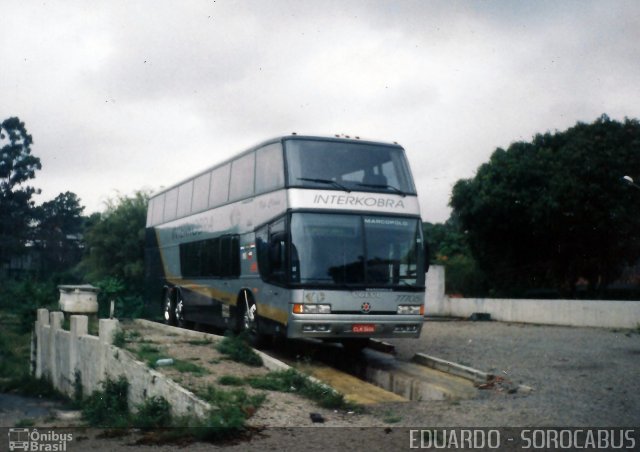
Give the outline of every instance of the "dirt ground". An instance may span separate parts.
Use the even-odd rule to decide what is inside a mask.
[[[636,380],[640,372],[640,332],[636,330],[619,330],[512,324],[493,322],[426,322],[420,339],[394,341],[399,359],[409,359],[414,353],[421,352],[504,376],[516,383],[532,386],[535,390],[527,395],[490,391],[473,400],[396,403],[367,408],[363,414],[324,410],[307,400],[294,395],[269,391],[265,402],[249,421],[251,427],[246,437],[232,442],[152,445],[139,445],[140,432],[127,432],[126,436],[106,438],[96,431],[74,431],[74,440],[68,443],[66,451],[93,450],[97,452],[123,450],[147,451],[264,450],[321,451],[334,450],[409,450],[411,435],[409,428],[482,427],[633,427],[640,425],[640,395]],[[188,387],[216,383],[219,376],[267,373],[265,368],[250,368],[225,360],[212,346],[195,344],[175,336],[157,337],[150,331],[143,334],[149,341],[172,340],[170,355],[206,367],[208,373],[197,376],[167,368],[159,368]],[[6,410],[2,401],[0,419],[7,428],[26,415],[20,410],[26,403],[13,403],[14,411]],[[313,412],[322,414],[325,423],[313,423],[309,415]],[[41,431],[47,426],[40,417],[35,423]],[[7,444],[0,439],[0,451]]]

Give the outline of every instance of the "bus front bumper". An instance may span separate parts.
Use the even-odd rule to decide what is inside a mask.
[[[418,315],[352,315],[330,314],[325,315],[315,314],[293,314],[287,325],[287,338],[313,338],[332,339],[355,338],[417,338],[420,334],[423,322],[423,317]]]

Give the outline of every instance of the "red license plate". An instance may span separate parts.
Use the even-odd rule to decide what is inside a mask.
[[[356,324],[352,325],[352,332],[357,333],[371,333],[375,332],[375,325],[371,324]]]

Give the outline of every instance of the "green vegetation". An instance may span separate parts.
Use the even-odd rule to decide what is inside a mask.
[[[210,386],[200,392],[199,396],[210,403],[213,408],[204,419],[188,416],[172,417],[170,404],[162,397],[155,396],[136,406],[133,413],[129,410],[128,395],[129,384],[123,376],[116,380],[108,379],[102,383],[102,388],[83,401],[82,416],[89,426],[112,428],[134,427],[146,430],[169,429],[160,431],[158,440],[162,442],[188,438],[203,440],[219,440],[235,437],[245,430],[245,420],[252,416],[265,400],[265,394],[249,395],[243,390],[226,391]]]
[[[241,386],[245,384],[245,380],[239,377],[231,375],[225,375],[218,378],[218,383],[222,385],[231,386]]]
[[[95,391],[87,398],[82,403],[82,415],[85,421],[90,425],[96,427],[101,427],[124,428],[129,426],[130,422],[130,416],[128,404],[128,394],[129,382],[122,376],[115,380],[108,379],[102,383],[103,389]]]
[[[354,408],[354,406],[345,401],[344,396],[334,390],[330,387],[312,380],[294,369],[287,369],[287,370],[271,372],[263,376],[252,376],[247,378],[247,381],[251,387],[258,389],[285,392],[296,393],[314,401],[324,408],[342,409],[347,408]]]
[[[599,298],[607,296],[606,287],[619,277],[626,266],[635,264],[640,256],[640,218],[638,214],[639,192],[620,180],[626,174],[636,180],[640,178],[640,122],[632,118],[619,122],[603,115],[591,124],[580,123],[562,132],[538,134],[529,142],[515,142],[506,149],[497,148],[488,162],[480,166],[474,178],[458,181],[454,186],[450,203],[453,208],[452,217],[459,221],[461,232],[465,234],[471,253],[497,296],[536,296],[544,289],[559,296]]]
[[[174,359],[173,367],[180,372],[191,373],[197,376],[208,374],[209,372],[208,370],[192,362],[176,359]]]
[[[174,358],[157,347],[148,343],[143,343],[136,347],[130,349],[139,359],[147,364],[151,368],[156,368],[158,359],[171,359],[174,361],[170,366],[180,372],[191,373],[198,376],[208,374],[208,370],[201,366],[192,362]],[[125,341],[126,344],[125,339],[117,338],[118,341]]]
[[[172,423],[171,407],[164,397],[154,396],[145,400],[145,402],[137,406],[137,410],[132,424],[141,429],[147,430],[170,427]]]
[[[217,344],[216,348],[219,352],[229,356],[230,359],[254,367],[259,367],[263,365],[262,359],[247,343],[245,335],[240,335],[236,336],[232,335],[226,335],[224,339]]]
[[[385,411],[383,414],[383,422],[390,424],[398,423],[398,422],[402,421],[402,417],[396,414],[391,411]]]

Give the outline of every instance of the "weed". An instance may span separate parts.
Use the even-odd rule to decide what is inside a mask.
[[[127,338],[126,337],[126,333],[125,331],[120,329],[114,334],[112,344],[117,347],[119,348],[123,348],[125,346]]]
[[[197,375],[204,375],[210,373],[206,369],[192,362],[180,360],[174,360],[174,364],[173,367],[180,372],[186,372],[191,373]]]
[[[35,421],[32,419],[27,419],[22,419],[16,422],[17,423],[13,426],[19,428],[23,428],[32,427],[35,425]]]
[[[326,385],[313,381],[293,368],[282,371],[271,372],[263,376],[256,376],[248,377],[247,381],[252,388],[267,390],[296,393],[301,395],[314,401],[324,408],[353,408],[344,400],[344,396]]]
[[[222,418],[218,421],[224,426],[224,418],[228,418],[233,424],[236,417],[241,417],[244,419],[252,416],[255,411],[260,407],[266,398],[265,394],[249,395],[242,389],[236,389],[229,391],[223,390],[210,385],[203,390],[199,391],[199,396],[214,407],[214,414],[218,411],[217,417]]]
[[[146,362],[149,367],[154,368],[156,367],[156,361],[161,358],[166,357],[161,352],[160,348],[144,343],[134,351],[137,356],[141,361]]]
[[[386,424],[391,424],[400,422],[402,419],[402,417],[390,411],[386,411],[383,415],[383,422],[388,423]]]
[[[172,425],[171,407],[167,401],[167,400],[160,396],[155,396],[145,400],[143,404],[137,406],[137,411],[132,420],[132,424],[138,428],[146,430],[168,427]]]
[[[241,386],[245,384],[245,381],[241,378],[236,376],[230,375],[225,375],[218,378],[218,383],[222,385],[233,386]]]
[[[123,428],[128,426],[130,417],[127,396],[129,387],[129,383],[124,376],[120,376],[116,381],[109,378],[101,383],[103,389],[94,391],[83,403],[82,415],[89,425],[96,427],[106,427]]]
[[[224,337],[224,339],[217,344],[216,348],[219,352],[229,356],[233,360],[254,367],[259,367],[263,365],[262,358],[247,344],[245,335],[234,336],[230,335]]]

